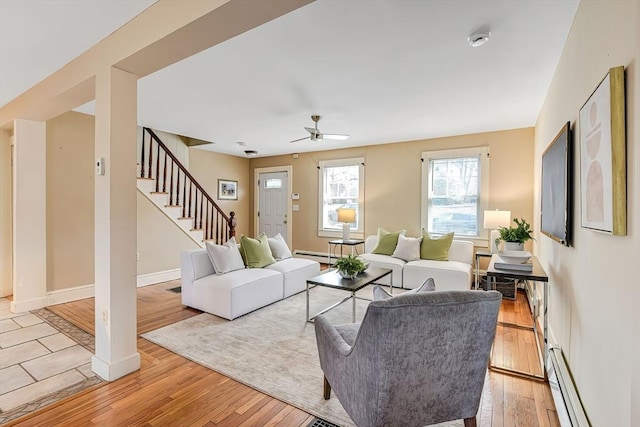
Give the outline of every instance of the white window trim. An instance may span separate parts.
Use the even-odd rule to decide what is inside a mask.
[[[429,194],[428,184],[430,160],[478,156],[481,158],[480,165],[479,183],[480,187],[480,194],[478,202],[479,209],[478,216],[478,228],[479,232],[477,237],[469,236],[454,236],[454,239],[472,241],[475,246],[479,246],[488,247],[489,231],[483,228],[484,218],[484,211],[488,209],[489,203],[489,147],[473,147],[469,148],[465,148],[422,152],[422,159],[421,182],[421,229],[428,230]]]
[[[361,157],[353,158],[318,161],[318,215],[317,219],[318,237],[342,238],[342,230],[324,229],[321,224],[323,213],[323,200],[324,192],[323,183],[324,167],[349,166],[359,165],[359,189],[358,206],[359,218],[357,230],[351,230],[350,235],[351,238],[364,239],[364,181],[365,180],[364,167],[365,159]]]

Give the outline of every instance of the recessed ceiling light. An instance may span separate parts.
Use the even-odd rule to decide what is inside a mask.
[[[247,156],[254,157],[252,156],[257,156],[258,152],[255,150],[246,150],[244,151]]]
[[[240,146],[246,146],[246,143],[241,141],[237,141],[236,144]]]
[[[484,45],[489,39],[491,34],[488,30],[487,32],[484,32],[474,33],[468,36],[468,42],[470,46],[474,47],[478,47]]]

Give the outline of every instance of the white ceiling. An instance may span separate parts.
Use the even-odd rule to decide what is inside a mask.
[[[309,5],[139,80],[138,121],[141,125],[212,142],[208,150],[243,156],[245,148],[257,150],[260,156],[320,150],[534,126],[580,0],[375,0],[319,0]],[[151,4],[152,0],[0,0],[0,106],[4,104],[65,64]],[[303,127],[313,127],[310,114],[322,114],[319,129],[326,133],[350,133],[349,141],[303,141],[292,144],[288,141],[309,135]],[[480,48],[471,48],[467,41],[468,35],[478,28],[491,29],[491,40]],[[79,110],[92,113],[92,103]]]

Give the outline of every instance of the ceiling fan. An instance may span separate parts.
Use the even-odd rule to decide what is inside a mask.
[[[319,115],[312,115],[311,118],[315,124],[314,128],[306,127],[305,128],[311,135],[306,137],[290,141],[291,143],[301,141],[306,139],[310,139],[312,141],[320,141],[324,139],[343,140],[347,140],[349,137],[349,135],[341,134],[324,134],[318,130],[318,121],[323,117]]]

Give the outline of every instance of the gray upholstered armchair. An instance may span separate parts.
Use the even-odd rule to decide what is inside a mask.
[[[333,326],[321,315],[314,320],[321,367],[325,376],[325,399],[329,398],[332,389],[346,411],[358,426],[420,426],[464,418],[466,427],[475,425],[491,347],[495,333],[501,296],[497,291],[440,291],[398,296],[384,301],[371,302],[361,323]]]

